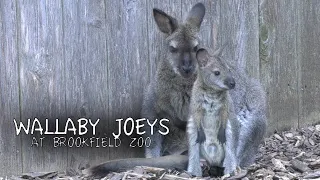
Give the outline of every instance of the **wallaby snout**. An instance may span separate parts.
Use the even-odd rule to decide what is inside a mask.
[[[184,65],[183,67],[182,65],[182,69],[186,75],[187,74],[188,74],[192,72],[194,68],[193,67],[192,65]]]
[[[193,58],[190,53],[188,53],[184,55],[182,59],[182,63],[181,68],[183,72],[182,73],[186,75],[192,74],[194,72],[195,68],[195,64]]]
[[[236,84],[234,78],[230,76],[231,77],[227,77],[224,82],[225,85],[230,89],[234,89]]]

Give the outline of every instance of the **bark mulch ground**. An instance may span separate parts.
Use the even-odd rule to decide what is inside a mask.
[[[241,180],[256,179],[288,180],[291,179],[320,179],[320,124],[305,128],[277,133],[265,139],[265,143],[261,146],[258,154],[256,163],[247,168],[240,171],[237,175],[232,177],[215,178],[209,177],[210,171],[207,167],[203,167],[203,174],[208,177],[196,178],[183,171],[158,168],[154,167],[137,167],[131,170],[124,172],[117,172],[111,173],[103,179],[119,180],[126,179],[175,179],[179,180],[192,179],[243,179]],[[72,170],[68,170],[65,172],[33,173],[25,174],[19,177],[12,177],[12,179],[86,179],[81,175],[80,171]]]

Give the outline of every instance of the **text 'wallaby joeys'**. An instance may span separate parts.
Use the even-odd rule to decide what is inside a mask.
[[[198,75],[193,87],[192,92],[188,125],[188,133],[189,149],[188,153],[189,157],[188,171],[192,174],[197,176],[201,176],[202,172],[200,164],[200,156],[208,162],[210,166],[222,167],[225,154],[224,148],[225,144],[225,130],[227,121],[236,121],[236,116],[234,112],[231,98],[228,91],[229,90],[234,88],[236,84],[231,74],[228,66],[219,59],[219,57],[210,56],[206,49],[199,49],[196,56],[198,61]]]
[[[193,6],[184,23],[178,23],[178,21],[164,12],[158,9],[154,9],[153,12],[154,18],[159,29],[166,34],[166,53],[165,58],[160,61],[158,67],[156,74],[155,79],[151,81],[144,95],[141,115],[149,120],[153,125],[153,134],[150,133],[150,125],[145,124],[145,137],[151,137],[151,143],[150,147],[146,147],[145,156],[149,158],[152,157],[159,157],[165,153],[170,154],[179,154],[188,149],[185,133],[186,124],[188,115],[191,90],[196,77],[196,54],[199,42],[198,35],[203,18],[205,14],[205,6],[201,3],[199,3]],[[164,137],[156,131],[159,127],[155,121],[163,118],[170,119],[169,125],[170,133]]]

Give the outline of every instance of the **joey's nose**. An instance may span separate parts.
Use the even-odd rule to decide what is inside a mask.
[[[229,83],[230,90],[231,88],[232,90],[235,86],[235,82],[233,81]]]
[[[229,89],[231,89],[235,88],[236,82],[235,84],[235,80],[231,77],[228,77],[225,81],[225,85],[227,85]]]

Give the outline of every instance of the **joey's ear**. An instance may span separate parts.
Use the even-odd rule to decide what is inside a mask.
[[[198,4],[194,5],[190,11],[186,20],[186,24],[187,23],[194,27],[198,32],[200,29],[200,27],[204,17],[205,13],[205,6],[201,3],[196,3]]]
[[[153,15],[157,25],[161,32],[168,34],[172,34],[177,28],[178,27],[178,23],[176,19],[170,16],[161,10],[154,8],[153,11]]]
[[[197,51],[196,55],[197,61],[200,67],[202,67],[206,66],[209,60],[209,54],[207,50],[203,48],[201,48]]]

